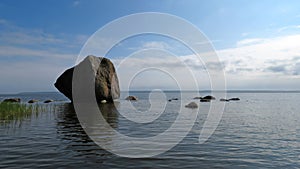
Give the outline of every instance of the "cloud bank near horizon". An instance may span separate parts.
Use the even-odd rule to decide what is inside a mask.
[[[151,40],[142,42],[137,46],[125,47],[129,51],[135,51],[136,55],[132,57],[122,56],[110,59],[118,66],[122,62],[122,69],[117,69],[121,84],[121,89],[125,90],[129,88],[127,84],[132,79],[131,89],[150,89],[154,88],[169,89],[177,89],[178,87],[173,78],[169,76],[166,72],[172,73],[177,72],[179,80],[185,82],[181,88],[184,89],[190,89],[194,79],[190,76],[186,76],[186,68],[191,69],[200,89],[210,89],[209,76],[204,68],[208,67],[215,69],[223,69],[226,75],[227,85],[229,89],[279,89],[292,90],[299,89],[300,75],[300,49],[298,43],[300,40],[300,34],[291,34],[268,38],[245,38],[238,41],[235,47],[216,50],[223,67],[215,67],[213,62],[204,65],[196,55],[185,55],[173,56],[166,51],[178,50],[178,46],[173,44],[169,44],[165,41],[155,41]],[[0,76],[1,80],[0,89],[0,93],[13,93],[25,91],[45,91],[54,90],[53,83],[61,72],[75,64],[79,50],[86,40],[88,36],[82,35],[73,36],[67,35],[55,36],[44,32],[40,30],[29,30],[18,27],[2,19],[0,22],[1,29],[0,36]],[[155,67],[159,69],[165,70],[165,74],[156,70],[149,70],[141,72],[134,80],[130,76],[139,69],[144,69],[148,67]],[[150,49],[155,51],[151,53],[136,52],[139,51],[145,51]]]

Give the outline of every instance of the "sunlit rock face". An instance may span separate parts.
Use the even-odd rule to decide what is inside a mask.
[[[118,99],[120,96],[120,92],[118,78],[113,63],[109,59],[101,57],[92,56],[88,56],[81,62],[77,65],[67,70],[60,75],[54,84],[57,89],[72,101],[73,101],[72,92],[72,87],[73,73],[75,68],[81,71],[80,73],[84,75],[84,79],[95,80],[95,94],[96,98],[99,103],[103,100],[105,100],[112,103],[114,99]],[[84,81],[74,85],[82,85],[81,92],[88,89],[85,88]],[[78,80],[75,81],[78,82]]]

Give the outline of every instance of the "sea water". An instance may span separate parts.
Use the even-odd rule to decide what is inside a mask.
[[[28,116],[9,120],[0,118],[0,168],[35,168],[39,167],[50,168],[81,168],[85,167],[98,168],[225,168],[300,168],[300,93],[294,92],[267,92],[243,91],[227,93],[227,98],[237,97],[241,100],[226,102],[222,117],[216,129],[206,142],[199,144],[199,136],[208,113],[211,103],[203,103],[192,98],[199,96],[204,96],[210,94],[209,92],[186,92],[172,91],[164,92],[165,97],[151,98],[149,91],[140,91],[128,93],[139,97],[138,101],[134,102],[126,101],[127,92],[123,92],[115,107],[117,111],[112,111],[109,106],[101,110],[108,115],[106,120],[115,130],[127,136],[145,138],[157,135],[165,131],[172,126],[178,114],[181,104],[186,104],[194,100],[199,106],[199,111],[192,128],[182,140],[171,149],[154,157],[138,158],[129,158],[117,156],[94,143],[82,128],[77,118],[72,104],[63,96],[57,92],[25,93],[13,95],[0,95],[0,99],[15,97],[20,97],[24,103],[31,99],[37,99],[41,101],[34,106],[39,106],[38,112]],[[145,113],[151,108],[151,99],[165,104],[163,112],[159,112],[158,117],[146,119],[144,114],[139,116],[138,112]],[[125,112],[128,117],[137,118],[134,120],[149,120],[142,123],[133,122],[125,116]],[[42,104],[42,100],[52,99],[57,101],[49,104]],[[183,109],[188,116],[191,110]],[[167,101],[173,98],[178,98],[178,100]],[[99,133],[106,140],[104,133]],[[219,102],[219,98],[213,102]],[[136,109],[134,113],[131,108]],[[163,143],[157,141],[158,145]],[[181,123],[185,123],[184,119]],[[126,148],[121,146],[118,148]]]

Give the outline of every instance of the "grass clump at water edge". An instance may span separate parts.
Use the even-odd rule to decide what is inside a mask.
[[[36,105],[30,105],[19,103],[0,102],[0,122],[5,122],[3,123],[13,120],[20,120],[31,117],[33,113],[34,114],[37,114],[38,112],[38,106]]]

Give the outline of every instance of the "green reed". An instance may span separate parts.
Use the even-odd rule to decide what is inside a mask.
[[[0,120],[1,122],[5,122],[13,120],[20,120],[31,117],[34,113],[36,116],[39,110],[39,106],[37,105],[31,105],[20,103],[15,103],[1,102],[0,105]]]

